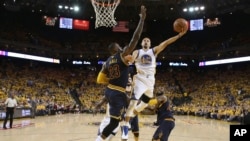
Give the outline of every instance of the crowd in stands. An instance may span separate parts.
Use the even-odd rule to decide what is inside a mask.
[[[91,113],[95,104],[102,98],[104,90],[104,85],[96,84],[97,70],[91,70],[84,67],[65,67],[57,64],[49,65],[39,63],[35,66],[31,66],[30,61],[18,60],[6,58],[1,58],[0,79],[0,103],[3,103],[7,97],[8,91],[15,89],[19,107],[28,107],[30,97],[35,97],[37,104],[37,115],[43,115],[65,113]],[[250,110],[250,84],[249,80],[250,66],[244,64],[239,66],[233,66],[228,65],[221,68],[217,67],[198,69],[194,70],[185,68],[172,69],[160,68],[156,75],[156,88],[155,92],[164,92],[172,101],[174,105],[174,110],[176,114],[203,116],[207,118],[219,119],[231,121],[237,121],[242,115],[242,110]],[[80,102],[79,104],[72,96],[73,90]],[[103,106],[101,111],[105,112],[105,106]]]

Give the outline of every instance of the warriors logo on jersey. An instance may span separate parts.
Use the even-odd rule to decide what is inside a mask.
[[[141,61],[142,65],[148,65],[152,63],[152,59],[151,56],[147,55],[149,54],[145,54],[141,56]]]

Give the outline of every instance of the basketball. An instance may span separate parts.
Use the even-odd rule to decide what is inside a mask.
[[[188,30],[188,23],[186,19],[182,18],[179,18],[175,20],[173,24],[173,27],[174,31],[178,32],[179,33],[183,30],[181,29],[185,30],[183,31]]]

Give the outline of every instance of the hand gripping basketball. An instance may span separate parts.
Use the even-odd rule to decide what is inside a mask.
[[[178,32],[179,33],[185,31],[189,30],[188,29],[188,22],[183,18],[179,18],[175,20],[173,24],[173,27],[174,31]]]

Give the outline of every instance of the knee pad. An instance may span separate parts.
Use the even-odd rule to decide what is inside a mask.
[[[103,136],[107,137],[111,134],[112,134],[115,129],[119,126],[119,121],[120,123],[119,119],[116,119],[111,117],[110,122],[104,129],[102,133]]]
[[[145,103],[149,103],[149,102],[151,98],[144,94],[143,94],[140,99],[142,100],[140,101],[143,101]]]
[[[100,135],[105,127],[110,123],[110,117],[104,117],[103,121],[102,119],[100,126],[99,124],[99,133],[98,131],[99,135]]]
[[[120,127],[120,121],[118,125],[114,130],[113,130],[111,134],[115,136],[118,131],[119,131]]]

